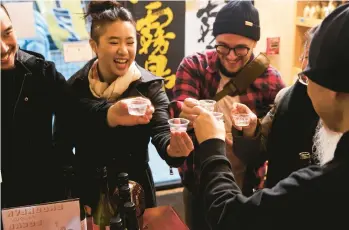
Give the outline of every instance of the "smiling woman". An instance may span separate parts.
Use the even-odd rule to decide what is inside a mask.
[[[86,128],[78,124],[74,127],[68,127],[57,120],[55,125],[54,140],[56,148],[67,150],[75,147],[75,158],[81,180],[81,201],[85,204],[92,206],[92,212],[98,196],[92,191],[90,186],[94,170],[99,167],[107,166],[109,187],[113,191],[115,187],[117,174],[121,172],[128,172],[130,180],[136,181],[143,187],[145,195],[145,204],[147,208],[156,206],[156,201],[154,183],[149,164],[148,146],[150,140],[163,160],[170,166],[179,167],[193,148],[192,142],[186,132],[180,133],[170,133],[168,106],[169,101],[163,87],[163,78],[154,76],[135,62],[137,44],[135,22],[130,12],[119,3],[112,1],[91,1],[85,17],[91,21],[91,36],[90,43],[91,47],[96,54],[96,58],[91,60],[68,80],[73,89],[78,93],[81,98],[90,98],[112,104],[120,119],[108,129],[97,127],[91,122],[93,133],[89,133]],[[127,107],[131,105],[127,97],[140,97],[152,103],[147,103],[146,114],[142,116],[132,114],[128,112]],[[81,114],[80,118],[84,120],[85,114]],[[144,121],[137,123],[140,119]]]
[[[86,17],[91,17],[91,36],[90,43],[91,47],[98,57],[98,68],[100,75],[99,77],[109,83],[114,81],[117,77],[125,75],[134,62],[136,53],[136,48],[137,46],[135,22],[130,12],[125,8],[116,2],[107,2],[102,3],[98,2],[91,2]]]

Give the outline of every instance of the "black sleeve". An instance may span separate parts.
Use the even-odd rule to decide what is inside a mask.
[[[254,137],[244,137],[242,131],[238,131],[233,127],[232,126],[233,144],[233,152],[245,165],[249,165],[256,166],[257,159],[259,159],[262,154],[263,148],[262,149],[263,142],[263,138],[260,131],[260,123],[258,122],[257,128]]]
[[[92,133],[109,129],[107,121],[107,112],[111,104],[105,102],[84,98],[79,98],[65,79],[56,69],[54,63],[50,62],[45,62],[45,72],[46,76],[53,76],[52,86],[53,92],[52,91],[53,99],[52,103],[54,104],[55,122],[53,136],[53,143],[55,150],[60,156],[59,158],[63,161],[67,160],[71,160],[72,154],[72,150],[74,146],[74,140],[73,138],[78,128],[84,127],[85,130],[89,129]]]
[[[161,158],[166,161],[169,166],[178,167],[184,163],[185,157],[170,157],[167,152],[167,147],[170,143],[170,127],[168,123],[168,119],[170,119],[170,115],[168,110],[169,104],[169,100],[166,93],[163,89],[163,81],[155,81],[149,87],[148,91],[153,93],[148,95],[148,96],[152,103],[155,109],[151,123],[150,121],[151,129],[152,143],[156,148]]]
[[[100,101],[87,98],[80,98],[74,91],[71,86],[67,83],[65,79],[56,69],[53,62],[47,69],[54,77],[55,100],[57,104],[56,114],[62,113],[66,114],[80,120],[84,118],[83,120],[92,121],[96,126],[103,128],[109,128],[107,121],[107,114],[108,110],[112,104],[105,101]]]
[[[309,202],[316,192],[310,184],[315,180],[309,180],[322,174],[320,167],[306,168],[302,170],[295,172],[271,189],[266,189],[260,190],[249,197],[245,197],[235,182],[229,161],[225,155],[225,144],[222,140],[214,139],[205,141],[201,144],[197,154],[195,154],[195,160],[201,162],[200,177],[200,190],[202,194],[206,216],[209,223],[212,229],[222,230],[239,229],[258,229],[261,225],[266,226],[275,226],[276,223],[289,222],[293,215],[298,214],[297,210],[306,210],[307,206],[311,206]],[[283,226],[279,226],[281,230]]]

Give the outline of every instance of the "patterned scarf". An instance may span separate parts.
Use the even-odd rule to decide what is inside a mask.
[[[110,85],[109,83],[100,81],[100,80],[97,68],[98,60],[97,58],[91,67],[88,75],[89,85],[91,92],[95,97],[107,99],[109,101],[114,101],[121,95],[125,92],[131,83],[141,78],[141,74],[134,61],[133,63],[132,63],[127,72],[124,76],[119,77],[114,81]]]

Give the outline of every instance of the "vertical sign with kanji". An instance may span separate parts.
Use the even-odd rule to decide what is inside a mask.
[[[165,89],[170,99],[172,98],[172,89],[175,83],[176,75],[176,71],[180,62],[184,56],[185,16],[185,1],[134,1],[132,8],[133,13],[137,21],[136,26],[137,33],[139,34],[139,39],[137,55],[136,59],[137,63],[157,76],[165,78]]]

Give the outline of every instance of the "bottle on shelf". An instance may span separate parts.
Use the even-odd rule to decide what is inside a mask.
[[[321,19],[323,19],[327,16],[328,12],[328,2],[326,1],[321,1],[321,7],[322,5],[321,12],[322,10],[321,15]]]
[[[110,222],[110,229],[112,230],[116,230],[123,229],[125,221],[125,217],[124,204],[131,201],[131,195],[130,188],[128,184],[121,184],[117,183],[116,193],[113,197],[113,202],[116,207],[114,209],[118,210],[117,211],[111,219]]]
[[[101,167],[96,169],[96,175],[99,181],[99,200],[96,208],[92,210],[93,226],[93,230],[109,230],[110,228],[110,220],[114,215],[115,211],[112,204],[109,194],[109,190],[107,178],[107,168],[105,167]]]
[[[313,1],[310,5],[310,9],[309,18],[316,19],[317,19],[316,8],[315,2],[314,4]]]
[[[63,169],[63,173],[64,181],[65,185],[64,192],[65,199],[72,199],[79,198],[76,185],[77,183],[77,179],[75,171],[73,167],[74,166],[64,166]],[[81,230],[87,230],[86,213],[81,201],[79,201],[80,207],[80,218]]]
[[[131,195],[129,186],[127,185],[128,186],[123,186],[120,188],[118,196],[113,196],[116,197],[117,201],[118,202],[115,202],[117,205],[118,214],[120,218],[124,221],[125,214],[124,209],[124,204],[131,201]]]
[[[131,201],[131,191],[129,186],[122,186],[119,191],[119,196],[120,200],[122,203],[121,205],[123,206],[124,203]]]
[[[131,200],[131,201],[135,203],[136,207],[137,216],[139,217],[139,216],[143,215],[145,208],[144,191],[141,185],[135,181],[129,180],[129,177],[127,173],[119,173],[117,177],[117,186],[113,194],[114,195],[119,196],[119,189],[120,191],[122,187],[127,187],[123,189],[125,189],[129,188],[129,192]],[[125,193],[126,195],[126,190]]]
[[[124,204],[130,201],[132,201],[135,205],[136,211],[136,215],[138,219],[139,225],[142,226],[143,222],[143,214],[145,210],[145,204],[144,191],[141,185],[135,181],[129,180],[129,176],[128,174],[123,172],[124,173],[119,173],[117,177],[117,186],[113,194],[114,199],[113,199],[118,205],[118,209],[121,214],[121,219],[122,217],[124,208]]]
[[[307,3],[303,10],[303,17],[305,18],[309,18],[310,16],[310,7],[309,3]]]
[[[318,1],[315,6],[315,14],[314,18],[317,19],[321,19],[322,11],[322,5],[320,1]]]
[[[125,230],[124,226],[124,222],[123,221],[120,217],[120,215],[116,215],[118,216],[113,216],[110,221],[110,230]]]
[[[128,173],[122,172],[118,174],[117,177],[117,187],[120,188],[123,186],[125,186],[129,184],[129,177]]]
[[[328,4],[328,12],[329,14],[337,7],[335,2],[332,0],[330,0]]]
[[[140,229],[137,217],[136,210],[136,205],[132,202],[127,202],[124,204],[125,218],[125,226],[127,230],[140,230]]]

